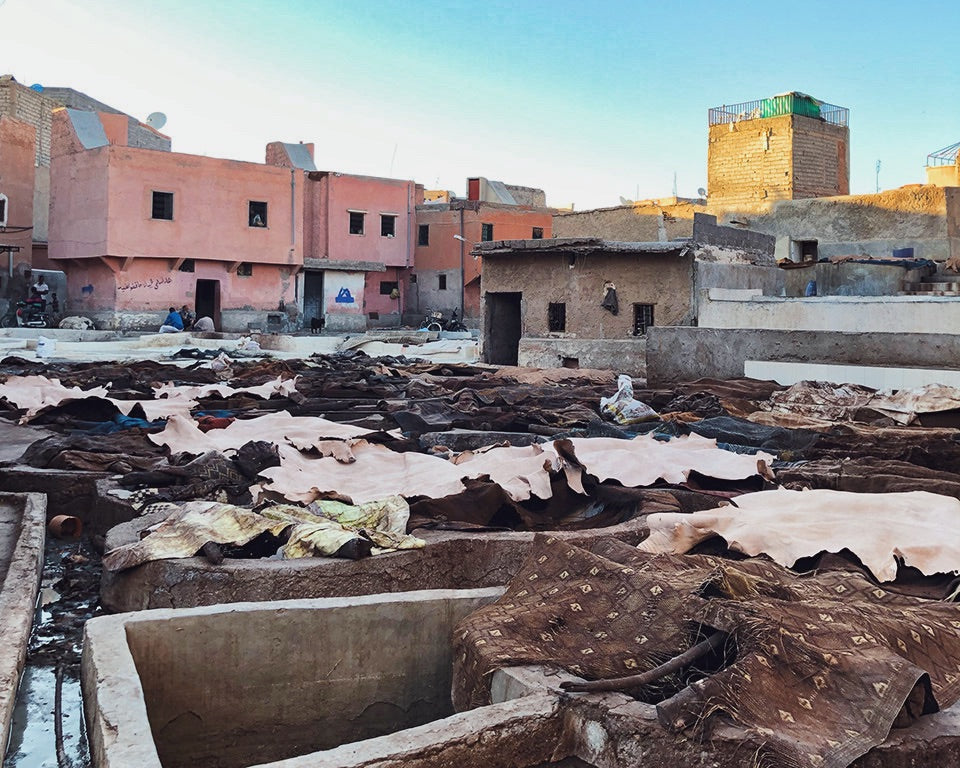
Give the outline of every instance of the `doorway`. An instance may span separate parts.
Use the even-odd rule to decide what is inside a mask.
[[[303,304],[304,320],[305,326],[315,319],[322,319],[324,315],[323,294],[323,271],[304,271]]]
[[[223,330],[221,322],[220,289],[220,284],[219,280],[200,279],[196,280],[195,302],[195,311],[198,318],[206,316],[211,318],[216,329]]]
[[[484,314],[485,319],[484,337],[485,361],[492,364],[507,365],[517,365],[519,344],[522,326],[521,319],[521,308],[522,292],[487,292],[484,297],[486,310]]]

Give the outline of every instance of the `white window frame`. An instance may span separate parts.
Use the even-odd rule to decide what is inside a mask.
[[[3,204],[2,209],[2,216],[0,216],[0,227],[6,227],[8,222],[9,210],[9,201],[8,197],[4,194],[0,192],[0,200]]]

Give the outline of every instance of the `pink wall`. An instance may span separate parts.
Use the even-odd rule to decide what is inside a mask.
[[[390,266],[406,267],[412,263],[413,224],[416,200],[416,185],[411,181],[389,179],[325,172],[316,180],[310,180],[312,221],[310,240],[311,246],[306,255],[310,258],[327,258],[335,260],[374,261]],[[349,232],[349,210],[366,211],[363,235],[354,235]],[[394,237],[386,237],[381,235],[381,214],[396,214]]]
[[[286,303],[292,303],[295,297],[294,280],[290,267],[255,263],[252,277],[240,277],[233,272],[227,273],[222,262],[196,262],[196,272],[190,273],[169,270],[163,261],[148,259],[134,260],[126,271],[120,271],[120,260],[108,258],[84,260],[70,263],[67,297],[71,311],[90,312],[106,311],[161,312],[172,306],[194,306],[196,282],[200,278],[220,281],[221,311],[245,309],[259,312],[275,311],[281,299]]]
[[[82,259],[107,254],[108,167],[107,162],[109,147],[73,154],[54,154],[51,159],[50,182],[50,214],[48,236],[50,260],[54,262],[59,259]]]
[[[373,312],[379,313],[381,316],[398,314],[406,310],[406,288],[405,269],[397,267],[388,267],[386,272],[370,272],[366,274],[365,291],[365,302],[364,311],[368,313]],[[399,300],[380,293],[380,282],[397,282],[400,295]]]
[[[291,215],[298,217],[302,209],[303,173],[259,164],[123,147],[109,147],[109,199],[108,254],[283,264],[301,263],[300,221],[295,222],[294,245],[291,254]],[[152,191],[173,192],[173,221],[151,219]],[[267,202],[267,227],[249,227],[248,204],[251,200]],[[295,183],[293,206],[291,210],[291,175]]]
[[[0,120],[0,190],[7,198],[7,228],[33,226],[35,136],[37,132],[32,125],[3,116]],[[22,232],[0,232],[1,243],[20,247],[20,251],[13,256],[15,264],[20,262],[31,263],[32,230],[28,229]],[[0,258],[0,267],[5,269],[8,256],[5,252]]]

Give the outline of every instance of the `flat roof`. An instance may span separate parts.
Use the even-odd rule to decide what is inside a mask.
[[[477,243],[473,249],[483,255],[493,255],[521,251],[532,254],[598,251],[615,253],[660,254],[678,253],[690,247],[692,243],[688,240],[678,240],[663,242],[631,242],[607,240],[598,238],[552,238],[544,239],[504,240]]]

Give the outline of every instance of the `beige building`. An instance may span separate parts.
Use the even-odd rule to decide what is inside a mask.
[[[789,93],[761,100],[710,109],[708,113],[709,131],[708,158],[708,200],[712,205],[750,207],[772,201],[843,195],[849,193],[849,110],[826,104],[803,94]]]

